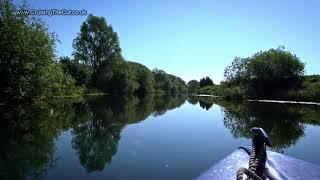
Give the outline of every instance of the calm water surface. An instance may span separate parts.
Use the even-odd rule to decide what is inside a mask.
[[[78,100],[66,99],[58,99],[51,102],[30,106],[1,107],[1,119],[0,176],[9,179],[32,179],[37,178],[44,179],[71,178],[118,179],[192,179],[198,176],[212,165],[240,146],[250,145],[250,129],[255,126],[263,127],[270,136],[274,145],[273,150],[320,165],[320,147],[319,143],[320,135],[320,107],[311,105],[290,105],[270,103],[227,102],[219,99],[208,97],[202,97],[164,96],[160,97],[150,96],[144,98],[115,96],[106,96],[102,97],[90,97]]]

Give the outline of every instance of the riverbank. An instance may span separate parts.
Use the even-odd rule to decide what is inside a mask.
[[[197,94],[202,94],[209,95],[220,96],[227,100],[242,100],[246,99],[257,100],[274,100],[278,101],[299,102],[311,102],[320,103],[320,75],[311,75],[309,76],[303,76],[300,83],[297,83],[297,85],[291,88],[282,88],[284,89],[278,88],[277,90],[269,91],[266,89],[261,89],[257,90],[253,89],[250,85],[246,86],[242,85],[236,85],[228,83],[223,83],[219,85],[214,85],[202,87],[197,90]]]
[[[312,105],[316,105],[320,106],[320,103],[315,102],[311,102],[297,101],[289,101],[273,100],[255,100],[249,99],[245,101],[254,102],[261,102],[272,103],[276,103],[291,104],[297,104]]]
[[[255,102],[259,102],[270,103],[274,103],[291,104],[297,104],[312,105],[316,105],[320,106],[320,103],[318,102],[314,102],[298,101],[292,101],[280,100],[276,100],[260,99],[245,99],[242,101]],[[224,98],[221,96],[212,95],[204,94],[199,94],[194,96],[203,97],[207,97],[220,98]]]

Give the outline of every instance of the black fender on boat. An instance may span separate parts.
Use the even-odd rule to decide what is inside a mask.
[[[302,179],[307,180],[320,179],[320,166],[298,159],[288,156],[272,151],[267,151],[267,155],[268,159],[266,163],[266,167],[270,175],[275,179]],[[229,180],[235,180],[237,170],[242,167],[248,168],[249,162],[249,158],[250,148],[239,148],[229,155],[214,165],[196,179],[201,180],[210,180],[214,179]]]

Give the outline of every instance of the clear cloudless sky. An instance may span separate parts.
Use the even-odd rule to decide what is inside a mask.
[[[29,0],[29,5],[35,9],[86,9],[88,13],[98,16],[103,16],[118,34],[123,55],[125,59],[142,63],[151,69],[156,68],[162,69],[169,73],[182,77],[186,81],[193,79],[199,79],[204,76],[210,76],[216,84],[223,79],[223,72],[225,67],[230,64],[235,56],[246,57],[258,51],[277,47],[281,45],[297,55],[306,65],[306,74],[320,74],[320,20],[320,0],[284,0],[280,1],[276,0],[259,1],[255,0],[225,0],[221,1],[209,0],[185,1],[173,0],[80,0],[73,1],[69,0]],[[49,30],[57,33],[61,42],[57,46],[58,56],[72,56],[72,42],[79,31],[81,23],[86,20],[86,16],[41,16],[48,26]]]

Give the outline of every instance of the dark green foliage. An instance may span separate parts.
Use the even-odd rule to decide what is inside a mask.
[[[1,67],[0,71],[1,83],[1,92],[4,92],[11,97],[19,98],[27,96],[32,97],[39,95],[40,92],[35,90],[36,86],[41,80],[41,75],[44,71],[45,67],[52,63],[53,51],[53,41],[43,25],[40,21],[28,19],[28,17],[15,15],[16,7],[8,1],[1,1],[0,8],[0,52],[1,60],[0,58]]]
[[[283,47],[259,52],[248,58],[242,58],[236,57],[233,61],[231,65],[226,68],[224,74],[226,81],[222,82],[219,86],[206,86],[199,89],[197,93],[217,95],[227,99],[243,99],[247,98],[268,99],[293,100],[300,101],[315,101],[320,102],[320,93],[319,76],[303,76],[304,72],[304,65],[297,56],[288,51],[285,51]]]
[[[247,81],[249,77],[248,76],[247,69],[247,65],[249,61],[249,58],[244,59],[239,57],[235,57],[231,65],[225,68],[224,75],[225,78],[228,83],[232,85],[244,85]]]
[[[279,95],[279,91],[287,91],[287,90],[297,86],[301,82],[300,79],[304,72],[304,65],[299,59],[299,58],[287,51],[277,48],[279,49],[272,49],[268,51],[264,52],[260,52],[254,55],[249,63],[248,68],[248,73],[250,78],[248,84],[249,85],[249,93],[254,96],[255,94],[250,92],[250,91],[254,91],[258,96],[267,97],[276,97]]]
[[[172,83],[170,79],[165,72],[166,71],[155,69],[154,68],[153,73],[155,81],[155,89],[158,91],[163,91],[169,93],[170,93],[170,91],[172,87]]]
[[[112,26],[108,25],[104,17],[92,16],[94,15],[90,14],[85,22],[82,23],[80,30],[80,32],[73,42],[74,52],[75,59],[80,62],[87,64],[91,66],[94,74],[101,66],[108,62],[121,59],[121,49],[119,44],[119,40],[116,32],[114,32]]]
[[[47,28],[44,23],[37,19],[32,17],[15,13],[17,9],[11,1],[0,1],[0,83],[1,98],[9,100],[19,100],[28,101],[42,99],[66,93],[70,94],[71,90],[75,90],[74,81],[70,76],[66,76],[59,65],[55,64],[53,60],[54,56],[54,50],[55,36],[47,31]],[[26,9],[27,7],[23,5],[22,9]]]
[[[257,53],[250,57],[246,58],[242,58],[236,57],[230,66],[225,69],[225,74],[226,82],[230,87],[235,85],[241,87],[241,89],[245,89],[248,96],[252,98],[274,98],[278,99],[286,96],[287,92],[291,89],[300,86],[301,82],[301,78],[304,73],[304,65],[297,56],[288,51],[285,51],[283,47],[280,47],[276,49],[270,49],[267,51],[262,51]]]
[[[116,62],[112,62],[105,64],[106,65],[100,67],[96,74],[95,83],[94,81],[95,86],[105,92],[110,92],[125,93],[132,94],[139,86],[138,82],[136,80],[135,75],[133,69],[130,68],[128,63],[125,61],[114,61]]]
[[[303,81],[301,85],[301,87],[289,91],[288,95],[288,99],[296,100],[299,101],[303,101],[320,102],[320,75],[313,75],[309,76],[305,76],[303,77]]]
[[[206,78],[202,78],[200,82],[200,88],[198,91],[199,94],[209,94],[223,97],[225,99],[232,100],[239,100],[247,98],[268,99],[294,100],[301,101],[315,101],[320,102],[320,95],[319,76],[303,76],[304,72],[304,65],[297,56],[288,51],[285,51],[283,46],[278,48],[259,52],[248,58],[243,58],[235,57],[231,65],[226,68],[224,74],[226,81],[222,81],[220,85],[206,85]]]
[[[184,81],[180,78],[176,76],[169,74],[162,70],[155,69],[154,71],[153,69],[153,73],[155,81],[155,87],[156,91],[164,92],[170,94],[174,94],[187,93],[187,87]]]
[[[207,76],[206,78],[202,78],[200,81],[199,86],[202,87],[214,85],[213,81]]]
[[[97,88],[101,89],[105,92],[113,92],[133,94],[133,93],[144,94],[149,93],[154,91],[154,78],[152,72],[148,68],[141,64],[133,62],[127,61],[116,61],[107,64],[99,69],[97,73],[96,81],[95,83]]]
[[[196,94],[197,93],[199,88],[200,88],[199,83],[197,80],[190,80],[187,84],[188,89],[188,93],[192,94]]]
[[[211,86],[207,86],[203,87],[198,90],[198,94],[203,94],[212,95],[219,96],[223,96],[225,88],[226,88],[225,86],[217,85],[213,85]]]
[[[134,73],[135,77],[135,79],[139,85],[139,86],[135,91],[136,93],[143,94],[147,93],[154,92],[154,77],[152,72],[145,66],[141,64],[134,62],[132,62],[128,61],[127,63]]]
[[[79,62],[73,59],[71,59],[68,57],[61,57],[59,63],[60,63],[62,68],[66,74],[70,74],[75,80],[76,81],[76,85],[81,86],[87,87],[89,84],[91,80],[91,69],[88,65],[79,63]]]
[[[70,74],[65,74],[59,64],[54,63],[47,66],[41,77],[42,81],[37,83],[36,86],[38,86],[39,90],[43,96],[42,98],[46,98],[57,96],[71,96],[75,95],[82,94],[82,88],[76,87],[75,85],[75,81]]]
[[[244,92],[241,87],[237,86],[231,86],[233,87],[228,87],[224,89],[224,92],[222,97],[227,100],[243,100],[245,97]]]
[[[181,94],[187,93],[187,87],[185,81],[183,80],[179,77],[169,74],[168,75],[172,83],[171,93],[174,94],[179,94],[183,93]]]

